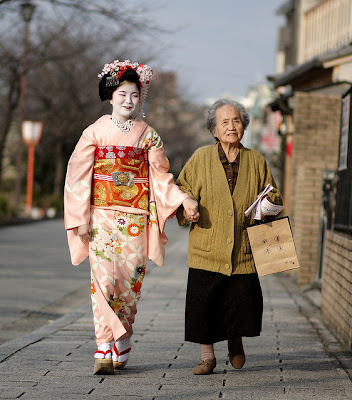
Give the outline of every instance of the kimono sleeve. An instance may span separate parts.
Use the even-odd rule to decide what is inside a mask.
[[[83,133],[74,150],[68,163],[64,192],[64,213],[65,229],[68,230],[90,223],[90,213],[91,191],[93,169],[96,145],[88,127]]]
[[[174,176],[169,171],[170,164],[165,154],[164,147],[159,135],[152,128],[146,137],[146,142],[148,150],[149,172],[152,187],[152,194],[155,200],[159,226],[160,231],[163,232],[166,219],[174,216],[176,211],[185,199],[189,197],[189,196],[180,190],[174,182]]]
[[[162,143],[163,142],[157,141],[157,146],[152,146],[148,152],[149,167],[149,171],[152,189],[152,191],[156,205],[159,228],[162,233],[164,229],[166,219],[174,216],[176,211],[185,199],[189,197],[187,194],[180,190],[178,186],[174,182],[174,178],[173,174],[169,173],[169,161],[166,156]]]
[[[168,172],[169,168],[169,162],[165,154],[161,140],[153,141],[148,144],[150,144],[148,153],[149,169],[149,179],[150,183],[149,190],[149,209],[150,211],[148,229],[148,257],[158,265],[162,266],[164,262],[165,251],[164,249],[167,239],[164,230],[166,219],[173,217],[177,209],[188,196],[187,194],[182,192],[175,184],[173,175]]]
[[[192,157],[185,165],[181,171],[178,178],[177,177],[176,183],[181,190],[185,193],[189,195],[189,197],[198,202],[198,196],[195,194],[194,187],[193,161]],[[186,217],[184,209],[182,204],[177,211],[176,214],[177,219],[180,226],[186,226],[189,222]]]

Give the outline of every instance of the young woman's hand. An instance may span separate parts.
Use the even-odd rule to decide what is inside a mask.
[[[91,236],[91,228],[89,224],[85,224],[78,227],[78,232],[77,232],[80,237],[81,241],[83,242],[87,240],[88,241],[90,240]]]
[[[200,213],[199,215],[198,208],[198,203],[194,200],[190,198],[188,198],[184,200],[182,204],[186,212],[187,217],[188,221],[193,222],[197,222],[199,219]]]

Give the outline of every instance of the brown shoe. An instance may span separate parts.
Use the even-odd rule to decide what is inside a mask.
[[[216,366],[216,359],[210,359],[208,360],[201,360],[193,370],[192,369],[193,374],[198,375],[203,375],[212,374],[214,369]]]
[[[241,369],[245,363],[246,359],[241,337],[237,338],[228,340],[229,359],[232,366],[236,369]]]

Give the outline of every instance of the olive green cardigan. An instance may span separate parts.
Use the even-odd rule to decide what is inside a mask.
[[[251,216],[245,217],[245,211],[256,199],[269,182],[275,188],[267,195],[274,204],[282,205],[282,199],[274,180],[267,162],[263,156],[257,152],[246,148],[240,145],[240,162],[237,181],[232,197],[226,178],[225,172],[218,153],[218,144],[208,146],[202,147],[195,151],[182,170],[176,182],[180,189],[199,202],[200,221],[191,225],[189,237],[188,262],[189,267],[221,273],[226,275],[237,274],[247,274],[256,272],[246,229],[253,221]],[[181,207],[176,214],[180,226],[187,225],[187,220]]]

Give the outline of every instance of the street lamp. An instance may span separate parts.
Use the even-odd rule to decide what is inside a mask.
[[[35,9],[35,5],[33,4],[28,0],[27,0],[21,4],[22,17],[25,23],[29,23],[32,17],[33,13]]]
[[[28,157],[27,180],[26,208],[26,214],[30,215],[32,208],[33,187],[34,167],[35,146],[39,143],[41,137],[43,126],[43,122],[39,121],[33,121],[27,120],[22,122],[22,136],[23,140],[28,147]]]
[[[20,128],[24,119],[26,98],[27,80],[27,64],[28,46],[29,28],[29,24],[32,18],[35,9],[35,5],[29,0],[24,0],[21,4],[21,15],[24,22],[23,43],[23,49],[21,62],[20,83],[19,113],[18,118]],[[18,176],[17,176],[15,188],[15,204],[18,205],[21,203],[21,199],[22,163],[23,145],[19,139],[18,154],[16,166]]]
[[[28,0],[25,0],[21,5],[21,13],[23,20],[25,24],[24,28],[23,41],[23,50],[21,64],[20,89],[19,109],[20,117],[20,124],[24,120],[25,104],[26,100],[27,78],[27,64],[28,46],[29,28],[29,24],[32,18],[35,9],[35,5]]]

